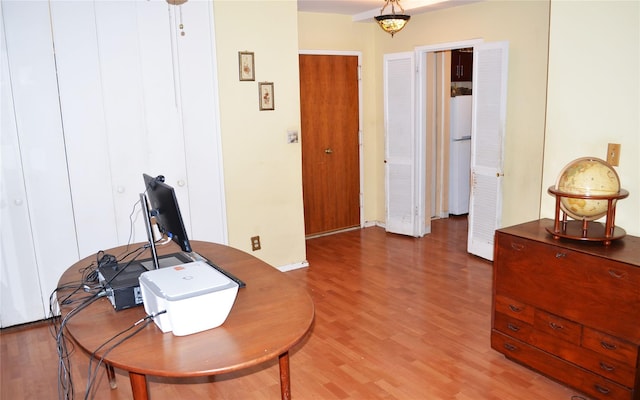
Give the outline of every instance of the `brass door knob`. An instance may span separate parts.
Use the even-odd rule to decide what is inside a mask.
[[[332,154],[333,152],[333,150],[331,148],[327,148],[323,151],[327,154]]]

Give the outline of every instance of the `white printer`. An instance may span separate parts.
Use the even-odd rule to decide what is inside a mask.
[[[140,287],[145,311],[150,315],[161,313],[154,318],[156,325],[164,332],[171,332],[177,336],[183,336],[214,328],[223,324],[231,310],[236,298],[238,290],[238,284],[203,261],[196,261],[183,264],[153,270],[142,273],[139,278]]]

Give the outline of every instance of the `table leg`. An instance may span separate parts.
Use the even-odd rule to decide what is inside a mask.
[[[291,400],[290,379],[289,355],[288,351],[279,356],[280,381],[281,389],[281,400]]]
[[[136,400],[148,400],[148,392],[146,376],[145,375],[131,372],[129,374],[132,389],[133,399]]]
[[[114,368],[109,364],[105,364],[107,375],[111,389],[115,389],[117,388],[117,384],[116,379]]]

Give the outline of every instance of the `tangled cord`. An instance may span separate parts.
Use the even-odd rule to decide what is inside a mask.
[[[134,250],[120,256],[119,260],[114,256],[101,251],[96,254],[96,261],[85,267],[79,269],[81,280],[64,284],[56,288],[51,294],[49,300],[49,309],[51,320],[50,331],[55,340],[58,359],[58,399],[63,400],[69,400],[74,398],[74,390],[71,367],[70,357],[74,350],[73,342],[68,340],[65,335],[65,328],[70,319],[99,299],[108,295],[105,287],[142,254],[149,245],[143,245]],[[98,267],[103,266],[118,266],[118,261],[126,259],[132,255],[135,255],[107,282],[99,282]],[[144,328],[154,316],[147,316],[142,321],[148,321],[133,333],[115,344],[107,351],[103,357],[119,344]],[[62,307],[73,307],[64,317],[60,317],[60,309]],[[93,382],[92,376],[90,374],[85,399]],[[110,339],[97,349],[98,350],[125,332],[123,332]]]

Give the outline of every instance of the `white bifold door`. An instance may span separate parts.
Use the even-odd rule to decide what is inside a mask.
[[[420,193],[422,187],[420,178],[425,175],[418,170],[422,164],[420,147],[423,142],[422,138],[416,136],[415,121],[416,98],[415,69],[415,61],[414,54],[409,52],[384,55],[384,109],[385,131],[385,188],[386,214],[385,229],[389,232],[419,237],[431,230],[424,216],[424,207],[419,207],[421,199]]]
[[[474,99],[472,113],[471,166],[471,187],[467,249],[469,253],[477,255],[488,260],[493,260],[495,230],[500,228],[502,208],[502,190],[504,151],[504,142],[506,123],[506,106],[508,63],[508,42],[497,42],[482,44],[474,47],[473,87]]]
[[[469,207],[468,252],[489,260],[493,260],[493,247],[495,230],[500,227],[502,198],[503,155],[504,147],[508,61],[508,42],[474,43],[473,94],[471,145],[471,189]],[[416,114],[422,112],[416,100],[416,73],[414,53],[398,53],[384,55],[385,170],[386,194],[386,231],[419,237],[430,232],[430,225],[425,211],[428,194],[425,185],[427,171],[425,160],[427,151],[425,133],[416,129]]]

